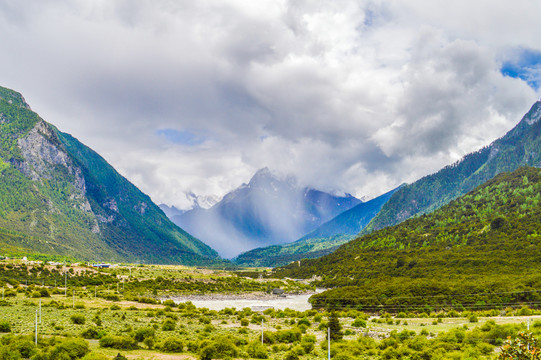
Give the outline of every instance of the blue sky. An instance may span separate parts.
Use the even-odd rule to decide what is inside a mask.
[[[196,146],[201,144],[205,142],[206,138],[191,131],[187,130],[165,129],[161,129],[156,132],[159,136],[164,137],[166,141],[172,143],[181,145],[192,146]]]
[[[30,0],[22,1],[0,1],[0,85],[20,91],[35,111],[48,121],[90,146],[157,202],[184,208],[192,207],[195,195],[215,200],[244,183],[260,168],[269,167],[272,171],[296,176],[300,184],[326,191],[373,197],[430,173],[489,143],[512,128],[540,95],[541,3],[528,0],[481,0],[473,1],[413,0],[390,1],[378,0],[225,0],[195,1],[143,0],[139,1],[109,0]]]
[[[514,57],[511,59],[504,62],[501,69],[502,75],[520,79],[528,83],[533,89],[538,90],[541,86],[541,50],[525,49],[520,49],[513,53]]]

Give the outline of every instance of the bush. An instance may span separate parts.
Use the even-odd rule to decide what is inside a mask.
[[[181,339],[172,337],[168,337],[170,338],[165,339],[161,345],[159,349],[165,352],[175,353],[179,353],[183,351],[184,345]]]
[[[300,344],[304,351],[304,353],[308,354],[308,353],[312,352],[315,346],[316,341],[316,337],[312,335],[307,335],[303,337]]]
[[[358,318],[350,325],[354,327],[359,327],[366,328],[367,324],[365,320],[361,318]]]
[[[276,332],[275,335],[276,341],[282,343],[292,343],[301,340],[302,334],[300,330],[298,329],[292,329],[290,330],[284,330]]]
[[[98,339],[99,335],[98,331],[94,327],[90,327],[90,328],[85,329],[81,334],[82,337],[86,339]]]
[[[298,354],[292,350],[288,352],[287,352],[284,357],[284,360],[298,360],[299,358]]]
[[[11,327],[9,323],[10,322],[4,321],[0,321],[0,333],[6,333],[11,332]]]
[[[173,300],[169,299],[163,302],[163,305],[172,307],[176,307],[177,305]]]
[[[267,350],[265,346],[261,344],[261,342],[256,340],[256,341],[251,342],[248,346],[247,352],[251,358],[260,359],[267,359],[268,355]]]
[[[152,328],[148,327],[144,327],[136,330],[134,338],[139,342],[142,342],[146,339],[155,337],[155,330]]]
[[[74,324],[81,325],[85,323],[86,319],[84,315],[82,314],[73,314],[70,318],[71,320]]]
[[[200,360],[223,359],[232,358],[238,356],[238,350],[229,337],[224,336],[217,338],[209,344],[203,347],[200,353]]]
[[[129,336],[122,336],[106,335],[99,340],[100,347],[117,349],[124,350],[129,350],[137,348],[137,341],[133,338]]]
[[[106,300],[113,301],[120,301],[120,297],[116,294],[109,294],[105,293],[107,294],[102,294],[99,296]]]
[[[306,325],[308,327],[312,326],[311,325],[310,321],[305,317],[304,317],[298,321],[298,325]]]
[[[69,359],[76,359],[81,358],[91,351],[89,349],[89,344],[85,340],[78,338],[72,338],[64,341],[56,345],[51,351],[50,359],[61,359],[66,357],[67,355]]]
[[[174,330],[176,325],[174,320],[168,318],[167,320],[166,318],[162,324],[162,330],[165,331],[172,331]]]

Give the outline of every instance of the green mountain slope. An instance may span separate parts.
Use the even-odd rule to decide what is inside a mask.
[[[341,245],[353,239],[370,221],[378,212],[384,204],[398,188],[369,201],[359,204],[348,210],[343,212],[329,221],[323,224],[316,229],[295,242],[283,245],[277,245],[254,249],[241,254],[233,260],[237,264],[243,266],[261,266],[272,267],[285,265],[291,262],[306,258],[317,258],[331,253]]]
[[[541,166],[541,112],[541,102],[536,102],[515,128],[510,131],[504,136],[483,149],[465,156],[462,160],[441,170],[434,174],[424,177],[410,185],[404,186],[391,197],[378,214],[364,230],[364,233],[394,225],[417,214],[427,213],[466,193],[481,184],[502,172],[515,170],[520,166]]]
[[[165,263],[208,264],[219,260],[217,253],[173,224],[149,198],[114,170],[103,158],[68,134],[62,133],[33,113],[21,95],[11,90],[0,87],[0,251],[9,253],[18,252],[35,252],[70,256],[91,260],[139,261]]]
[[[303,260],[278,270],[277,275],[298,278],[309,278],[315,275],[322,277],[317,285],[337,288],[313,297],[314,305],[331,307],[360,306],[366,309],[396,311],[406,308],[411,309],[447,307],[492,307],[512,305],[521,302],[541,305],[541,277],[537,270],[541,261],[541,168],[522,167],[511,173],[503,173],[472,191],[430,214],[412,218],[396,226],[386,228],[358,238],[342,246],[333,253],[319,259]]]

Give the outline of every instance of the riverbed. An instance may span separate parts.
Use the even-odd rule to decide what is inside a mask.
[[[196,296],[174,297],[171,299],[177,303],[189,301],[197,307],[202,307],[218,311],[227,308],[235,308],[238,310],[245,308],[250,308],[255,311],[259,311],[271,308],[278,310],[282,310],[288,308],[293,310],[302,311],[310,310],[312,308],[308,300],[314,293],[296,294],[282,296],[270,295],[244,295],[240,296],[222,295]]]

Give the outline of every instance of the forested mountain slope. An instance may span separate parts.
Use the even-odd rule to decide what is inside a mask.
[[[541,303],[541,277],[537,270],[541,261],[541,168],[522,167],[511,173],[502,173],[474,190],[432,213],[412,218],[396,226],[386,228],[358,238],[342,246],[333,253],[319,259],[303,260],[279,269],[276,275],[297,278],[309,278],[315,275],[322,277],[319,286],[340,287],[313,297],[315,304],[333,306],[361,305],[368,309],[398,309],[402,307],[429,306],[497,306],[522,302]]]
[[[394,225],[417,214],[427,213],[447,203],[453,199],[464,194],[502,172],[515,170],[520,166],[541,166],[541,102],[536,102],[529,111],[515,127],[504,136],[483,149],[465,156],[462,160],[439,171],[402,188],[394,194],[363,232],[364,233]]]
[[[32,111],[21,95],[11,90],[0,87],[0,251],[4,253],[39,253],[69,256],[81,259],[109,261],[139,261],[165,263],[210,264],[220,259],[216,252],[172,223],[149,198],[114,170],[103,158],[71,136],[59,131]]]

